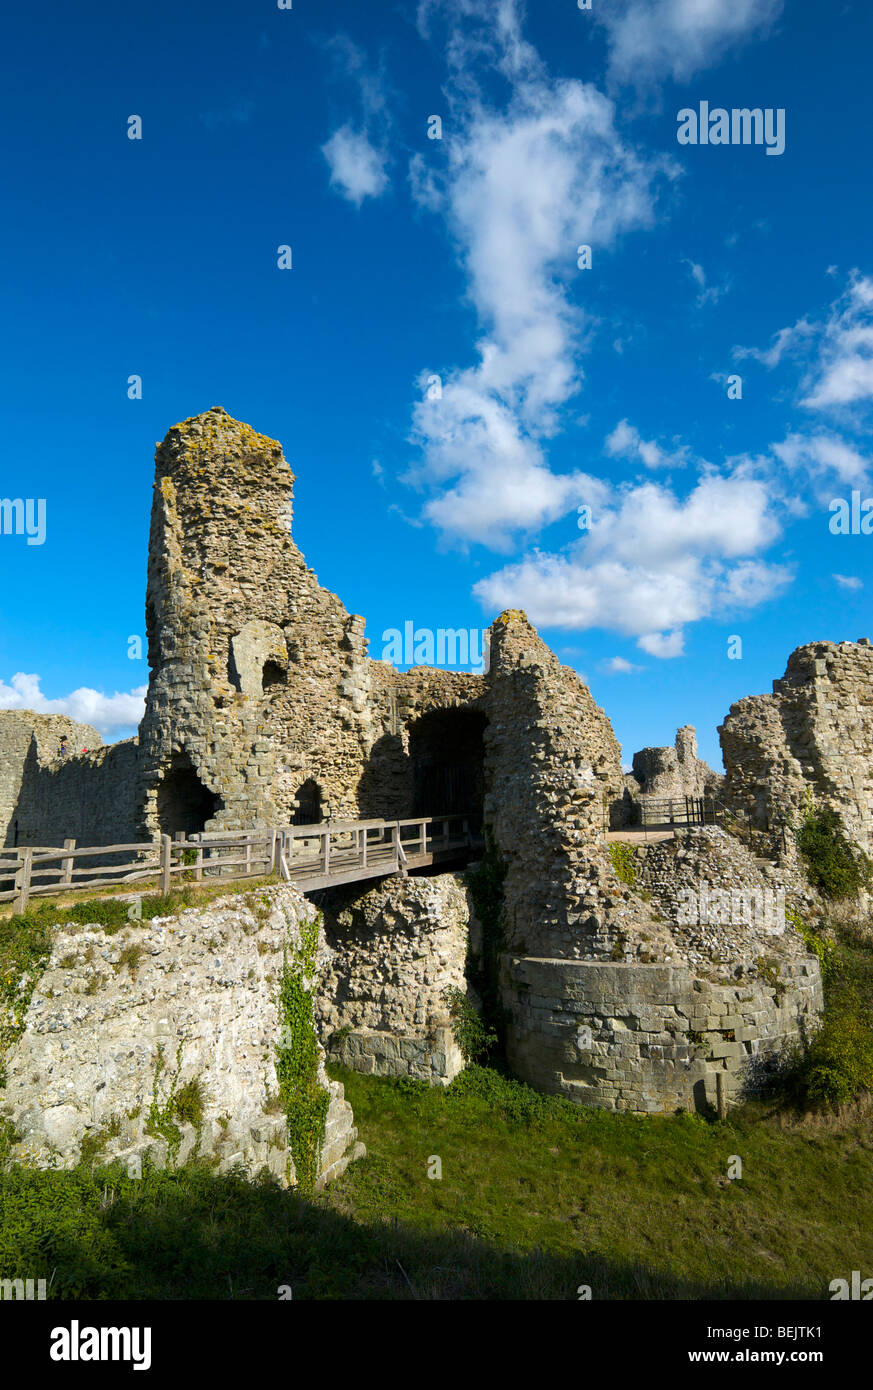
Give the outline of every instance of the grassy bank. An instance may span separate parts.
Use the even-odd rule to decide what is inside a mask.
[[[691,1116],[640,1118],[574,1108],[475,1067],[446,1091],[340,1072],[369,1153],[323,1196],[307,1201],[278,1189],[191,1166],[175,1174],[148,1173],[138,1182],[113,1168],[42,1174],[13,1167],[0,1177],[0,1274],[52,1278],[52,1294],[93,1298],[274,1298],[285,1284],[296,1298],[576,1298],[579,1285],[590,1284],[594,1298],[826,1298],[831,1279],[873,1269],[873,1153],[869,1109],[856,1107],[839,1118],[793,1121],[756,1105],[717,1125]],[[731,1156],[742,1159],[742,1181],[727,1178]],[[428,1178],[434,1156],[441,1160],[442,1178]]]

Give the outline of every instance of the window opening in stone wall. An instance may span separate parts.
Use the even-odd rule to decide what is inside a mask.
[[[268,659],[263,665],[262,676],[262,687],[264,692],[273,687],[287,684],[287,672],[279,663]]]
[[[157,806],[159,826],[162,834],[174,835],[180,831],[188,835],[200,833],[205,829],[207,821],[213,819],[222,806],[220,798],[203,784],[187,755],[178,755],[158,788]]]

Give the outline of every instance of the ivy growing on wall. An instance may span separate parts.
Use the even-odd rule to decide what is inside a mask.
[[[182,1087],[178,1086],[181,1070],[183,1045],[180,1041],[176,1055],[176,1068],[169,1085],[169,1090],[163,1105],[158,1098],[159,1085],[166,1065],[163,1047],[159,1044],[157,1050],[152,1099],[147,1119],[144,1127],[147,1134],[165,1139],[168,1147],[168,1166],[174,1165],[183,1137],[179,1124],[189,1123],[193,1125],[197,1134],[194,1153],[199,1149],[206,1099],[203,1083],[199,1077],[193,1078]]]
[[[320,914],[310,922],[300,922],[300,944],[296,951],[285,950],[279,998],[279,1012],[281,1031],[276,1064],[280,1098],[287,1122],[288,1143],[294,1164],[299,1192],[306,1194],[313,1192],[317,1179],[326,1118],[330,1099],[328,1091],[318,1083],[319,1052],[313,1012],[312,987],[316,973],[316,953],[322,918]]]

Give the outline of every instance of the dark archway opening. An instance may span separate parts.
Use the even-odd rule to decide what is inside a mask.
[[[296,796],[297,806],[292,818],[292,825],[311,825],[321,823],[323,815],[321,790],[318,784],[312,779],[308,779],[298,790]]]
[[[262,675],[262,688],[264,692],[273,687],[287,684],[287,672],[277,661],[268,660],[263,664]]]
[[[423,716],[412,725],[409,737],[409,755],[412,766],[413,796],[413,816],[460,814],[470,815],[472,829],[480,828],[484,796],[484,747],[483,736],[487,721],[484,715],[475,710],[448,709],[435,711]]]
[[[160,830],[162,834],[174,835],[180,831],[188,835],[200,833],[204,830],[207,822],[213,818],[222,805],[220,798],[203,784],[186,755],[177,755],[158,790],[157,805]]]

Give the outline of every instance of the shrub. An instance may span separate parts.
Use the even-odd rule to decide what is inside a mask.
[[[608,847],[611,861],[617,877],[621,882],[628,886],[633,887],[636,882],[636,869],[633,845],[621,842],[611,842]]]
[[[489,1028],[474,1008],[463,991],[455,987],[450,987],[444,993],[443,997],[449,1009],[453,1027],[453,1033],[466,1063],[473,1063],[485,1059],[497,1042],[497,1033],[493,1028]]]
[[[823,1025],[811,1042],[800,1065],[798,1078],[807,1098],[814,1103],[840,1105],[853,1101],[862,1090],[873,1091],[873,1031],[867,1018],[846,1008],[838,1013],[826,1016]]]
[[[868,858],[850,844],[845,835],[838,814],[830,808],[810,808],[795,833],[798,848],[805,862],[811,883],[827,897],[836,900],[855,897],[861,889],[869,885],[873,866]]]

